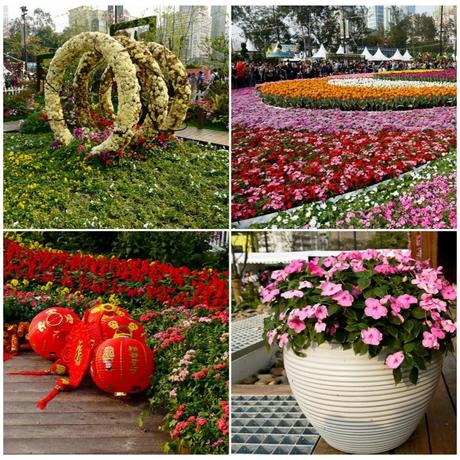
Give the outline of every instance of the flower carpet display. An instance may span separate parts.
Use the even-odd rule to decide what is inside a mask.
[[[232,138],[232,218],[236,221],[277,213],[251,225],[258,227],[331,228],[335,227],[392,228],[455,228],[455,178],[456,114],[455,102],[456,84],[441,76],[439,81],[429,81],[401,79],[381,79],[382,73],[277,82],[233,91],[232,100],[233,133]],[[435,71],[407,73],[421,76]],[[304,104],[306,92],[311,92],[308,104]],[[369,199],[374,189],[364,190],[369,186],[375,186],[376,193]],[[410,203],[413,209],[410,216],[406,212]],[[355,196],[340,196],[355,191]],[[404,183],[403,191],[397,190]],[[406,180],[404,174],[414,181]]]
[[[444,278],[441,267],[431,268],[427,262],[420,262],[409,257],[407,251],[395,250],[380,251],[367,250],[342,253],[335,257],[315,258],[309,261],[295,260],[284,268],[271,273],[271,282],[261,293],[262,301],[272,306],[272,313],[265,321],[265,335],[267,346],[275,344],[283,348],[285,368],[295,398],[310,422],[331,446],[348,453],[379,453],[393,449],[404,443],[417,427],[431,401],[441,374],[442,355],[453,350],[452,340],[456,334],[456,325],[453,319],[457,288]]]
[[[158,408],[166,413],[163,428],[171,434],[171,441],[165,447],[165,451],[196,453],[227,453],[228,445],[228,289],[227,275],[213,270],[198,271],[140,259],[123,260],[119,258],[67,253],[38,247],[30,247],[19,241],[4,239],[4,319],[9,323],[31,320],[35,315],[47,309],[67,308],[79,316],[88,317],[92,308],[107,303],[120,306],[133,318],[131,330],[145,331],[146,344],[153,350],[155,368],[147,393],[152,410]],[[92,375],[101,387],[106,391],[104,372],[104,364],[96,369],[93,365]],[[105,364],[108,354],[101,351],[100,361]],[[116,357],[116,345],[109,343],[113,349]],[[108,320],[107,327],[112,328]],[[125,392],[126,388],[117,391]]]
[[[17,134],[4,133],[4,210],[5,224],[10,228],[221,228],[228,220],[228,150],[224,147],[176,137],[173,132],[182,128],[190,103],[191,91],[185,67],[178,57],[164,46],[154,42],[139,42],[123,35],[112,36],[96,32],[86,32],[71,38],[56,53],[50,64],[45,83],[45,98],[33,93],[29,96],[31,107]]]

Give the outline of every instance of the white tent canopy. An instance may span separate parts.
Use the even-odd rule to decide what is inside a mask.
[[[368,60],[373,61],[388,61],[389,59],[389,58],[385,56],[382,52],[380,48],[378,48],[375,54],[368,59]]]
[[[367,60],[369,60],[372,55],[369,51],[367,47],[368,46],[366,46],[361,54],[361,56],[362,56]]]
[[[317,59],[322,59],[326,58],[327,51],[323,45],[321,44],[319,50],[311,57]]]
[[[406,61],[412,61],[413,59],[412,57],[408,51],[409,50],[406,50],[403,56],[403,60]]]
[[[340,45],[336,52],[336,54],[345,54],[345,51],[342,45]]]
[[[396,51],[390,59],[392,60],[396,60],[400,61],[404,60],[404,58],[402,54],[400,52],[398,48]]]

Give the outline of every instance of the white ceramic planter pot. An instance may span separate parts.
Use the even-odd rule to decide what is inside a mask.
[[[408,382],[408,373],[403,371],[403,381],[395,385],[392,372],[384,363],[384,354],[372,359],[365,355],[355,355],[353,350],[343,350],[340,345],[324,343],[319,346],[314,345],[305,350],[306,357],[296,356],[289,345],[284,348],[284,362],[290,385],[297,402],[308,419],[330,446],[347,453],[366,454],[380,453],[396,448],[405,442],[413,433],[427,409],[435,390],[441,374],[442,358],[440,354],[424,371],[420,371],[418,383],[414,385]]]

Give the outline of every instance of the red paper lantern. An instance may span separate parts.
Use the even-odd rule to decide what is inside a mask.
[[[102,320],[117,316],[124,316],[129,317],[129,312],[121,307],[107,303],[98,305],[86,311],[82,320],[87,323],[98,322]]]
[[[56,307],[44,310],[35,316],[30,324],[28,335],[31,348],[39,355],[47,359],[54,360],[58,359],[65,345],[67,336],[74,327],[81,322],[78,316],[72,310],[65,308]]]
[[[129,317],[125,316],[115,316],[103,319],[100,321],[102,339],[105,340],[115,337],[114,336],[117,332],[121,332],[129,334],[133,338],[141,341],[145,341],[145,332],[143,328],[140,323]]]
[[[150,379],[154,369],[153,354],[145,342],[140,341],[129,336],[129,334],[116,334],[114,338],[106,340],[97,347],[91,362],[90,370],[93,381],[103,391],[114,394],[116,396],[124,396],[129,393],[138,393],[149,387],[150,383]]]

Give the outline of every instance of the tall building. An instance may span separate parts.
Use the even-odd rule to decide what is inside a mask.
[[[384,6],[378,6],[374,5],[368,7],[367,27],[372,30],[377,30],[384,27]]]
[[[446,25],[451,21],[456,24],[456,6],[452,5],[448,6],[444,6],[442,14],[443,18],[443,25]],[[436,25],[438,28],[441,22],[441,8],[440,6],[435,9],[435,10],[433,14],[433,18]]]
[[[178,14],[178,22],[182,23],[182,27],[185,27],[185,37],[183,51],[182,49],[183,59],[186,61],[203,58],[208,58],[207,53],[204,47],[204,43],[211,38],[211,32],[212,20],[207,6],[180,6]]]
[[[107,33],[108,31],[108,18],[107,11],[94,9],[88,6],[81,6],[68,10],[69,26],[79,32],[90,31],[102,32]]]
[[[397,15],[401,20],[406,16],[415,14],[416,6],[392,6],[388,5],[382,6],[372,6],[368,7],[368,11],[367,24],[368,28],[372,30],[377,30],[382,27],[384,31],[388,31],[391,26],[395,21]]]
[[[211,17],[212,21],[211,28],[211,39],[217,36],[226,35],[227,30],[226,26],[227,22],[227,6],[211,6]]]

